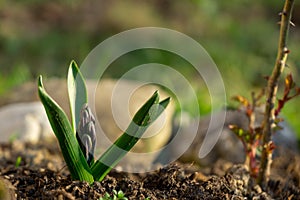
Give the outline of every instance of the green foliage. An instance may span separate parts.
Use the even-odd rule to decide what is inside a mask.
[[[128,200],[127,196],[126,198],[125,195],[122,190],[119,190],[118,192],[115,190],[113,190],[113,192],[112,196],[108,193],[106,191],[106,194],[98,200]]]
[[[22,159],[22,157],[20,156],[18,156],[15,163],[15,167],[18,168],[20,166]]]
[[[278,27],[276,23],[279,18],[277,14],[281,9],[281,2],[272,0],[258,1],[253,2],[244,0],[224,1],[196,0],[188,1],[176,0],[159,3],[155,1],[127,1],[123,3],[116,3],[112,1],[102,2],[91,2],[94,8],[105,9],[98,12],[91,13],[87,8],[84,1],[72,1],[72,3],[60,0],[54,2],[49,0],[41,1],[34,0],[22,1],[1,1],[1,11],[10,17],[4,19],[1,24],[4,29],[0,29],[0,72],[1,76],[0,85],[0,95],[13,86],[23,82],[16,80],[25,74],[20,70],[26,70],[28,75],[26,81],[42,73],[52,76],[61,76],[65,71],[65,58],[74,58],[82,61],[94,46],[108,37],[132,27],[149,26],[162,26],[180,31],[199,41],[212,57],[221,71],[224,79],[228,97],[238,94],[251,89],[260,87],[265,83],[259,78],[268,74],[268,66],[273,63],[276,53],[277,31]],[[137,66],[135,62],[142,63],[148,63],[148,58],[157,57],[150,61],[173,66],[178,61],[174,58],[170,59],[159,52],[150,54],[142,54],[136,55],[132,52],[125,56],[131,57],[125,62],[121,62],[122,70],[128,66]],[[289,58],[289,68],[297,73],[296,63],[300,55],[298,25],[290,35],[290,49],[293,53]],[[291,102],[292,109],[287,108],[283,111],[288,120],[300,134],[300,126],[297,120],[300,108],[295,102]],[[136,21],[124,16],[126,12],[134,13]],[[181,62],[180,68],[190,72],[192,68]],[[209,98],[209,94],[198,92],[199,99]],[[209,113],[209,108],[202,103],[199,110]],[[116,75],[116,69],[105,75],[111,77]],[[192,82],[193,72],[186,77]],[[26,19],[21,16],[33,16]],[[294,75],[295,80],[300,79]],[[193,112],[192,108],[187,112]],[[44,13],[42,17],[39,13]]]
[[[71,174],[71,175],[74,180],[79,180],[83,181],[84,180],[91,183],[94,181],[89,167],[86,161],[78,143],[71,125],[65,113],[62,109],[46,92],[42,83],[42,78],[40,75],[38,82],[38,90],[40,99],[43,104],[47,114],[50,123],[55,134],[57,138],[64,158]]]
[[[68,84],[68,92],[70,104],[71,118],[73,132],[75,135],[76,131],[76,127],[78,127],[80,115],[80,111],[82,106],[87,103],[87,99],[88,99],[87,95],[86,86],[82,75],[79,70],[74,61],[72,61],[69,67],[68,75],[67,82],[68,80],[67,86]]]
[[[101,181],[106,175],[125,155],[136,143],[153,121],[155,121],[167,106],[170,100],[170,97],[160,102],[158,92],[155,92],[145,104],[138,110],[128,128],[116,141],[96,162],[88,163],[88,159],[83,152],[87,152],[89,150],[95,148],[87,145],[95,145],[95,143],[83,143],[76,137],[76,130],[80,133],[79,124],[81,119],[80,110],[83,106],[87,104],[87,95],[85,82],[77,66],[74,61],[72,61],[69,68],[68,77],[68,87],[71,115],[71,124],[69,121],[66,114],[62,109],[47,93],[44,88],[42,81],[42,76],[39,77],[38,82],[38,92],[45,109],[52,128],[58,140],[63,156],[70,171],[72,178],[76,180],[86,181],[90,183],[97,181]],[[95,138],[96,137],[88,133],[84,133],[88,139]],[[93,154],[95,152],[89,152]]]

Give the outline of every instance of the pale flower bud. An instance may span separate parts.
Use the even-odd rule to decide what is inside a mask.
[[[80,119],[78,127],[76,136],[79,143],[82,151],[89,165],[93,161],[96,142],[96,141],[95,119],[88,105],[84,104],[80,112]]]

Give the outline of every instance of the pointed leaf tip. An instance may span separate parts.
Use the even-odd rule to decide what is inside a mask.
[[[87,91],[84,79],[79,69],[79,68],[74,60],[72,60],[69,66],[67,79],[68,91],[70,105],[72,128],[75,135],[75,133],[79,123],[80,115],[80,111],[82,107],[86,102],[87,104]]]
[[[71,63],[69,64],[73,65],[77,65],[75,61],[76,60],[71,60]]]
[[[39,75],[38,80],[38,87],[39,87],[43,88],[42,77],[42,75]]]
[[[172,97],[169,97],[165,99],[160,102],[158,103],[165,108],[167,107],[170,102],[171,98]]]

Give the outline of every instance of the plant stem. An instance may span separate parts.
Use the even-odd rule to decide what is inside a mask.
[[[258,184],[262,185],[267,182],[270,174],[270,167],[272,160],[272,154],[269,148],[271,143],[272,129],[274,125],[275,115],[275,110],[274,105],[276,100],[276,96],[278,88],[278,82],[281,75],[286,65],[286,62],[289,51],[286,44],[287,43],[287,39],[292,11],[294,0],[286,0],[283,10],[281,14],[280,28],[280,32],[278,46],[278,51],[276,60],[274,68],[272,73],[268,80],[267,90],[266,97],[266,103],[264,120],[263,139],[263,146],[261,160],[259,175],[257,179]]]

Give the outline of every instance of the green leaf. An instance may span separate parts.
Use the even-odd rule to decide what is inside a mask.
[[[20,156],[18,156],[15,163],[15,167],[18,168],[20,166],[22,159],[22,157]]]
[[[83,77],[75,61],[72,61],[69,67],[67,80],[68,90],[69,100],[70,104],[71,118],[72,129],[74,134],[76,133],[76,129],[78,125],[80,118],[80,111],[83,105],[83,104],[87,103],[87,92],[85,82]]]
[[[40,99],[43,104],[47,114],[49,121],[56,136],[59,142],[60,147],[65,161],[68,167],[72,177],[75,180],[88,181],[86,182],[92,183],[94,180],[89,167],[80,148],[76,138],[66,114],[61,108],[47,93],[44,88],[42,81],[42,76],[39,76],[38,83],[38,92]]]
[[[137,142],[142,136],[151,123],[154,122],[167,106],[170,100],[170,97],[160,102],[159,101],[159,95],[156,91],[152,96],[138,111],[133,118],[132,122],[130,124],[127,129],[105,152],[92,166],[91,169],[95,180],[101,181],[113,167],[117,165],[117,164],[126,154]]]

